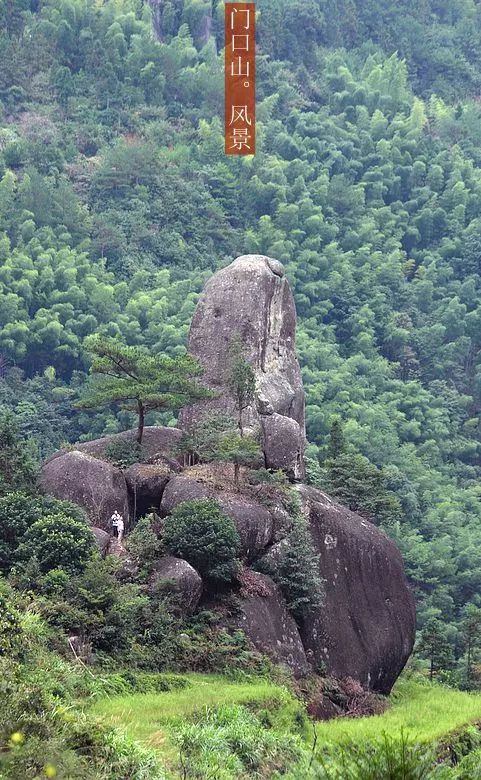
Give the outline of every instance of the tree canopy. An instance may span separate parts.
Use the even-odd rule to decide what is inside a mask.
[[[94,378],[86,389],[84,397],[77,405],[81,408],[90,408],[113,403],[118,403],[128,409],[133,408],[137,411],[138,417],[137,443],[141,446],[146,414],[153,410],[178,410],[196,401],[212,397],[212,392],[194,379],[203,372],[199,364],[192,356],[186,355],[173,358],[163,355],[153,355],[143,348],[125,346],[112,339],[106,339],[94,336],[86,342],[86,348],[94,355],[90,371]]]

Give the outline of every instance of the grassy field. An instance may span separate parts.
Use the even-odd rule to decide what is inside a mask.
[[[288,731],[296,714],[302,711],[300,704],[286,689],[264,680],[252,682],[235,682],[219,675],[186,674],[182,676],[190,681],[187,687],[154,694],[139,694],[101,699],[94,704],[91,710],[94,714],[125,731],[130,737],[160,750],[164,758],[169,760],[175,757],[175,750],[169,738],[169,725],[180,718],[187,719],[196,712],[226,704],[254,705],[258,707],[267,706],[274,714],[274,727]]]
[[[263,711],[268,712],[268,727],[282,740],[282,735],[303,734],[304,749],[310,754],[313,732],[310,726],[302,728],[303,708],[299,701],[284,688],[264,680],[249,682],[235,682],[222,676],[190,674],[182,676],[188,680],[188,687],[169,690],[165,692],[116,696],[99,700],[90,709],[105,721],[118,727],[132,738],[158,750],[168,771],[178,765],[179,753],[172,737],[172,727],[180,721],[187,721],[195,715],[199,716],[222,705],[245,705],[257,713]],[[380,739],[386,734],[395,739],[402,734],[410,742],[428,746],[434,749],[439,745],[448,745],[453,734],[474,723],[481,720],[481,695],[471,694],[432,684],[419,678],[399,680],[391,697],[389,709],[380,716],[355,719],[340,719],[316,724],[317,735],[315,751],[317,759],[333,757],[342,744],[366,745]],[[234,774],[225,777],[244,777],[250,775]],[[313,777],[309,771],[301,777]]]
[[[369,741],[377,738],[384,732],[392,736],[400,734],[402,730],[409,739],[422,744],[436,742],[465,725],[481,719],[481,695],[466,693],[418,679],[404,679],[400,678],[391,696],[391,704],[388,710],[381,715],[367,718],[351,719],[341,719],[317,724],[318,744],[328,743],[332,744],[347,741]]]

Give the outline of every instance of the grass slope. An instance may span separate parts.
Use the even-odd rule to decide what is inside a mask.
[[[266,706],[275,712],[274,727],[288,731],[292,724],[292,720],[301,709],[300,703],[284,688],[264,680],[252,682],[236,682],[220,675],[182,674],[190,682],[187,687],[154,694],[139,694],[120,696],[98,700],[91,708],[91,712],[126,732],[128,736],[160,751],[168,762],[175,758],[176,751],[169,738],[169,725],[180,719],[190,719],[196,712],[226,704]]]
[[[266,680],[236,682],[220,675],[183,674],[188,681],[187,687],[164,692],[116,696],[96,701],[90,710],[109,724],[118,727],[129,737],[157,750],[168,771],[175,777],[179,764],[179,750],[171,734],[178,724],[196,718],[198,723],[205,723],[205,738],[212,737],[207,715],[223,705],[243,705],[257,713],[266,712],[268,716],[265,727],[283,740],[296,733],[308,759],[311,754],[313,731],[302,724],[304,708],[287,689]],[[336,779],[336,758],[344,749],[351,750],[353,745],[366,750],[385,735],[397,741],[401,736],[411,744],[424,745],[432,757],[427,763],[434,768],[436,754],[444,754],[442,747],[448,745],[474,723],[481,720],[481,696],[451,689],[416,678],[399,680],[394,690],[389,708],[383,715],[356,719],[341,719],[316,724],[317,738],[314,751],[320,763],[327,759]],[[288,778],[321,777],[305,758],[298,766],[295,760]],[[467,742],[460,757],[479,747],[479,732],[474,728],[475,737],[472,746]],[[248,774],[226,772],[225,778],[252,776]],[[199,772],[198,777],[207,777],[208,773]],[[481,763],[476,763],[476,771],[481,770]],[[481,755],[472,756],[481,762]],[[431,777],[430,770],[422,777]]]
[[[401,678],[396,685],[391,696],[391,706],[383,715],[356,719],[342,719],[316,724],[318,744],[322,751],[322,744],[373,741],[385,733],[393,737],[400,735],[402,730],[408,739],[421,744],[437,742],[447,735],[468,724],[481,719],[481,695],[464,692],[419,679],[405,679]]]

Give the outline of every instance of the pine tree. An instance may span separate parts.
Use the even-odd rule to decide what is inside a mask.
[[[431,681],[439,672],[446,671],[452,668],[454,661],[452,646],[447,637],[446,625],[436,618],[431,618],[427,623],[422,632],[420,642],[418,648],[418,653],[428,659],[430,663],[429,677]]]
[[[328,457],[325,463],[327,474],[327,487],[330,493],[351,509],[367,515],[370,519],[390,524],[399,519],[401,512],[400,502],[396,495],[386,488],[386,480],[383,470],[379,468],[362,455],[351,451],[346,444],[341,420],[335,417],[331,425],[328,444]]]
[[[258,442],[255,437],[251,435],[247,436],[240,435],[235,433],[226,433],[219,442],[216,453],[212,459],[230,462],[234,465],[234,482],[237,489],[239,488],[240,466],[250,467],[258,463],[261,457],[261,451]]]
[[[287,549],[275,578],[283,592],[289,609],[296,618],[302,621],[306,610],[318,607],[322,604],[322,581],[319,575],[319,555],[315,552],[307,525],[305,521],[298,518],[288,538],[288,544]]]
[[[19,490],[30,491],[35,483],[36,467],[35,457],[31,442],[25,441],[20,434],[15,416],[12,412],[1,409],[0,414],[0,496],[12,491]]]
[[[340,454],[345,453],[346,445],[341,418],[335,417],[332,422],[329,435],[328,452],[328,457],[331,459],[336,459]]]
[[[83,398],[76,404],[80,408],[92,408],[106,404],[119,403],[124,408],[136,410],[138,415],[137,441],[140,446],[142,441],[146,413],[151,410],[166,410],[175,411],[196,401],[212,397],[214,393],[195,380],[203,372],[198,362],[189,354],[174,359],[163,355],[152,355],[144,348],[126,346],[114,340],[94,336],[87,340],[86,348],[94,356],[91,368],[92,378]]]

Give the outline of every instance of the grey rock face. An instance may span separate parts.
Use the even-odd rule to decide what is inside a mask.
[[[224,380],[228,351],[233,338],[239,336],[244,347],[246,358],[255,369],[257,386],[256,401],[244,414],[246,426],[262,428],[266,462],[274,468],[283,468],[297,480],[304,476],[303,454],[305,437],[304,394],[300,369],[295,349],[296,313],[293,296],[282,265],[275,260],[261,255],[247,255],[238,258],[226,268],[219,271],[208,281],[198,303],[191,327],[189,339],[189,351],[198,358],[205,370],[204,381],[220,394],[218,398],[201,402],[181,411],[179,422],[180,428],[188,428],[210,411],[218,409],[235,417],[235,405],[225,385]],[[282,429],[284,456],[280,456],[279,441]],[[282,417],[291,422],[281,423]]]
[[[302,485],[300,490],[304,510],[309,518],[312,539],[320,558],[320,575],[324,580],[325,604],[306,616],[301,631],[304,647],[317,664],[322,663],[330,675],[340,678],[350,677],[361,682],[366,687],[385,694],[389,693],[412,651],[415,637],[415,611],[413,597],[408,587],[400,554],[395,544],[378,528],[335,502],[319,490]]]
[[[278,571],[285,559],[286,554],[289,552],[290,548],[289,538],[284,538],[271,546],[267,552],[259,561],[259,567],[263,572],[270,573]]]
[[[248,560],[252,560],[259,556],[272,540],[274,525],[273,517],[265,507],[250,501],[242,496],[222,491],[216,491],[209,485],[184,476],[174,476],[166,486],[162,499],[161,508],[163,515],[168,514],[180,503],[197,499],[206,498],[215,499],[227,514],[233,519],[240,537],[243,556]]]
[[[187,561],[171,556],[165,556],[157,561],[149,583],[151,588],[163,583],[177,596],[181,607],[184,612],[189,613],[194,612],[199,603],[202,593],[203,586],[201,577],[198,573]]]
[[[126,481],[121,471],[110,464],[79,451],[74,450],[57,456],[46,462],[42,468],[39,480],[41,488],[47,493],[60,499],[72,501],[85,509],[92,525],[107,531],[111,531],[110,518],[114,511],[118,511],[123,516],[127,526],[129,518],[129,505]]]
[[[167,515],[179,504],[186,501],[190,501],[203,498],[216,498],[215,492],[211,486],[207,484],[185,476],[176,476],[171,479],[167,485],[162,496],[161,507],[162,515]]]
[[[119,566],[115,571],[115,575],[118,580],[122,582],[132,582],[138,574],[139,568],[133,557],[123,544],[116,538],[112,536],[107,553],[120,561]]]
[[[297,676],[301,676],[309,671],[309,666],[296,623],[287,610],[284,600],[278,588],[270,577],[256,573],[255,577],[260,586],[256,592],[239,596],[239,608],[240,614],[236,622],[238,628],[242,629],[255,647],[274,661],[287,667]]]
[[[267,467],[276,470],[283,470],[290,476],[295,478],[303,469],[302,457],[305,435],[297,421],[282,415],[275,413],[268,416],[261,416],[262,434],[262,445],[265,456]]]
[[[106,555],[108,550],[111,539],[110,535],[105,531],[96,527],[94,527],[91,529],[94,536],[100,552],[102,556]]]

